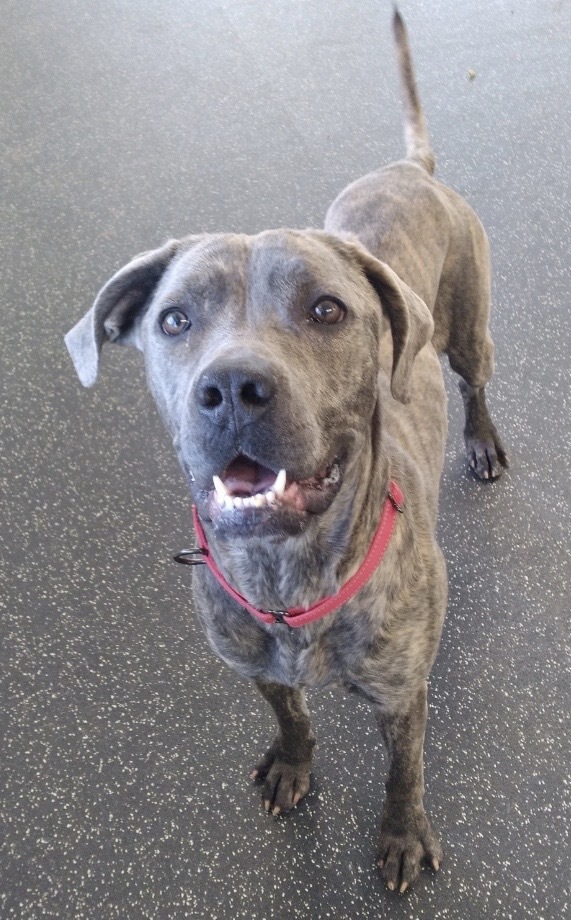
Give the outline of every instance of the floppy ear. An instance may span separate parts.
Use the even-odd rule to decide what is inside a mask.
[[[65,342],[81,382],[87,388],[96,382],[101,347],[106,340],[122,344],[133,344],[139,347],[138,331],[144,306],[148,302],[165,270],[182,245],[176,240],[170,240],[163,247],[137,256],[112,277],[100,291],[91,309],[65,336]]]
[[[359,242],[353,236],[339,237],[318,232],[320,237],[327,239],[339,253],[347,257],[360,268],[376,292],[390,324],[393,346],[393,362],[391,380],[391,391],[394,398],[403,403],[408,403],[411,397],[410,388],[410,378],[413,362],[420,349],[433,337],[434,325],[430,311],[422,299],[386,264],[377,259]]]
[[[394,398],[403,403],[408,403],[411,397],[410,380],[413,362],[420,349],[432,338],[434,327],[433,319],[425,303],[390,267],[373,256],[359,243],[349,242],[348,246],[352,251],[355,259],[361,266],[368,280],[377,293],[390,324],[393,344],[393,361],[391,381],[391,391]]]

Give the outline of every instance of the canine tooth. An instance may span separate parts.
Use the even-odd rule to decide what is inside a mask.
[[[276,501],[276,495],[274,491],[270,490],[265,493],[265,498],[267,502],[267,503],[272,504]]]
[[[286,483],[286,473],[285,469],[281,469],[278,474],[276,478],[275,482],[273,486],[273,490],[276,495],[280,497],[284,494]]]
[[[218,476],[214,475],[213,478],[213,482],[216,492],[218,499],[222,503],[226,497],[230,494],[228,489],[222,481]]]

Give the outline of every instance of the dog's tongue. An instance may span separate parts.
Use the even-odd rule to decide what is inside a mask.
[[[240,495],[247,496],[270,489],[275,482],[276,474],[269,469],[243,456],[239,456],[233,460],[224,473],[223,480],[231,495],[236,496]]]

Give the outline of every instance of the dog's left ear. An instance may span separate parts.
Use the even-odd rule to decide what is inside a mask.
[[[319,231],[313,233],[331,244],[339,254],[347,258],[361,270],[377,294],[390,325],[393,345],[393,362],[391,380],[391,391],[394,398],[403,403],[408,403],[411,397],[410,386],[410,379],[413,362],[420,349],[433,337],[434,325],[430,311],[422,299],[386,264],[377,259],[353,236],[339,237]]]
[[[425,302],[386,264],[377,259],[364,247],[359,243],[349,242],[345,245],[350,249],[356,262],[360,265],[365,275],[377,294],[390,323],[393,345],[393,361],[391,381],[391,391],[394,398],[403,403],[408,403],[411,397],[410,380],[413,362],[420,349],[431,340],[434,330],[433,319]]]

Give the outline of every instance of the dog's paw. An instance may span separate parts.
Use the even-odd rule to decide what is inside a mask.
[[[436,872],[440,867],[443,857],[443,852],[439,840],[430,825],[423,809],[419,808],[412,811],[397,811],[386,807],[381,824],[381,837],[379,849],[379,865],[383,879],[390,890],[398,890],[402,895],[418,876],[423,861],[428,862]]]
[[[459,386],[465,409],[465,421],[464,436],[468,461],[473,472],[479,479],[488,481],[497,479],[509,464],[507,454],[491,418],[486,404],[485,387],[472,387],[464,379],[460,379]]]
[[[263,759],[250,773],[250,778],[262,786],[262,802],[265,810],[276,816],[295,807],[309,791],[311,770],[311,760],[296,764],[287,763],[280,755],[279,747],[274,743]]]
[[[466,437],[466,448],[469,465],[475,476],[483,480],[495,480],[500,476],[504,468],[509,467],[509,460],[500,438],[494,428],[489,436],[483,439],[472,437]]]

